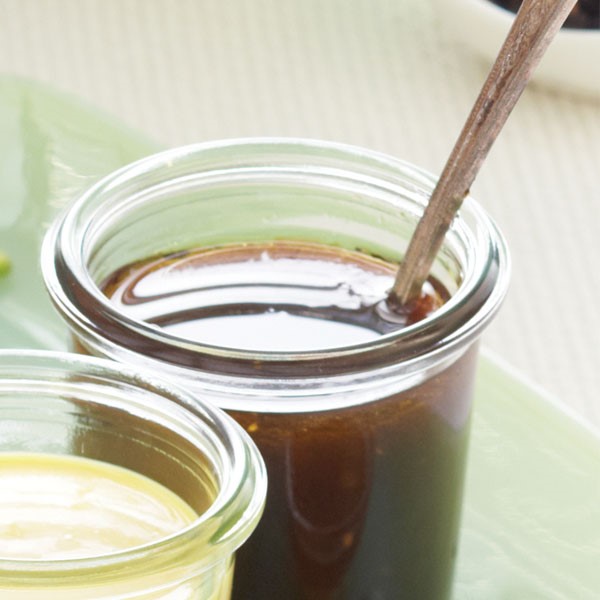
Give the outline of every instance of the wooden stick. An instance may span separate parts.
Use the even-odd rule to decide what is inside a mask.
[[[506,39],[444,168],[423,215],[418,224],[399,268],[394,285],[388,298],[388,304],[392,310],[399,309],[420,297],[423,284],[428,275],[434,260],[443,242],[445,235],[470,188],[493,143],[519,98],[534,69],[575,4],[576,0],[524,0]]]

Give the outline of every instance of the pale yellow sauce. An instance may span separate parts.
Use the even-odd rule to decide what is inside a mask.
[[[197,516],[191,507],[167,488],[146,477],[129,470],[110,464],[85,458],[61,455],[0,452],[0,559],[38,559],[47,560],[79,558],[103,555],[135,547],[169,536],[190,524]]]

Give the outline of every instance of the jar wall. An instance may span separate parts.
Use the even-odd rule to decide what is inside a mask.
[[[319,243],[331,249],[346,249],[398,262],[434,185],[434,179],[411,165],[361,149],[311,141],[251,140],[222,142],[185,148],[154,156],[105,180],[79,200],[63,221],[55,224],[47,239],[46,277],[50,292],[81,347],[88,352],[135,364],[146,364],[192,390],[197,396],[228,410],[257,443],[266,462],[271,484],[264,518],[250,543],[239,554],[233,596],[238,600],[361,600],[365,598],[439,600],[449,597],[456,548],[478,338],[498,308],[507,288],[508,258],[501,234],[474,201],[468,199],[451,229],[433,271],[451,295],[443,307],[424,320],[368,343],[313,352],[259,352],[211,346],[171,335],[118,309],[101,293],[102,282],[115,270],[131,261],[188,249],[280,240]]]

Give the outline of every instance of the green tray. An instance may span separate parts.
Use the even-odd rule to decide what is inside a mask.
[[[455,600],[598,600],[600,596],[600,435],[529,384],[500,361],[484,352],[479,369],[462,534],[455,590]],[[0,347],[67,349],[67,332],[50,305],[42,285],[38,265],[39,244],[49,220],[82,188],[119,166],[155,150],[156,146],[136,133],[72,99],[38,85],[12,78],[0,79],[0,253],[5,253],[13,264],[9,273],[0,276]]]

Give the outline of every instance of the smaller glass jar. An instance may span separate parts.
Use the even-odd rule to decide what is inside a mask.
[[[198,515],[189,525],[167,537],[114,553],[80,558],[45,560],[16,559],[0,555],[0,597],[15,600],[72,600],[163,599],[226,600],[230,598],[235,552],[253,531],[261,515],[266,492],[266,478],[263,462],[254,444],[240,427],[220,410],[193,399],[181,389],[141,373],[107,361],[67,354],[29,351],[0,351],[0,456],[9,461],[11,456],[66,458],[81,457],[121,467],[159,483],[180,498]]]

